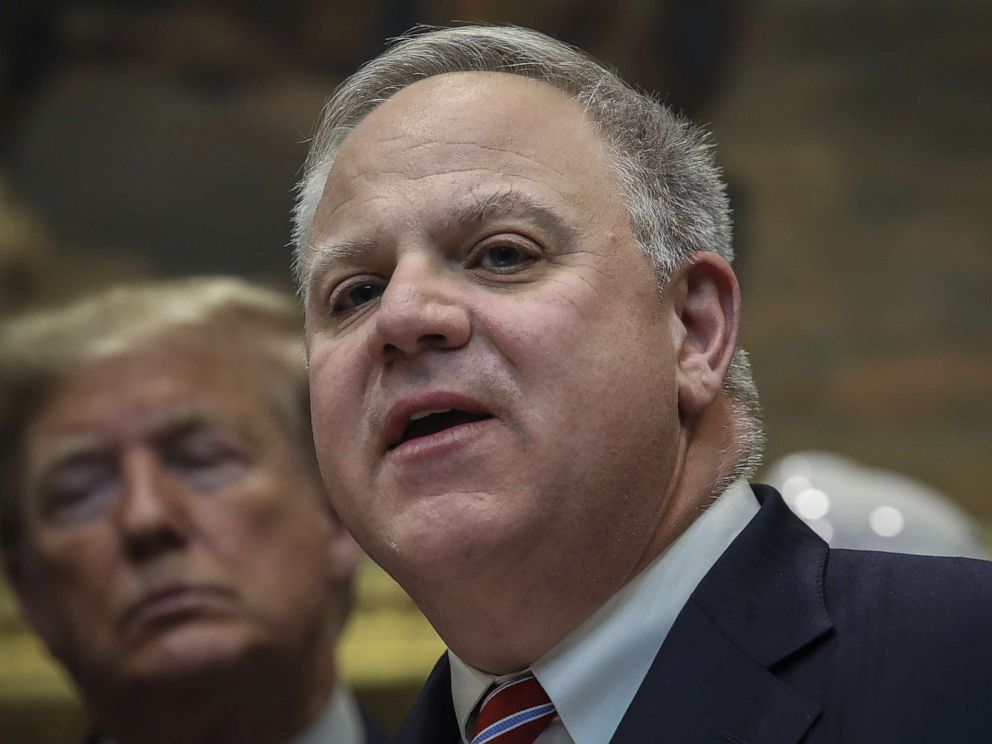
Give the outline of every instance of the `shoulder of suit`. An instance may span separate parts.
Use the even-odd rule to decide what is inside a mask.
[[[900,633],[919,640],[939,636],[945,649],[951,644],[969,647],[981,638],[985,647],[992,647],[987,640],[992,624],[992,562],[967,558],[921,556],[879,552],[836,549],[830,550],[824,572],[824,593],[828,611],[836,626],[840,628],[856,623],[862,626],[885,626],[893,633]]]

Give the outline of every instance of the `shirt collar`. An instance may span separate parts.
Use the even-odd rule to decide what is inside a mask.
[[[349,690],[338,684],[320,716],[311,725],[292,740],[289,744],[326,744],[330,742],[337,744],[362,744],[364,737],[362,720],[357,703]]]
[[[738,479],[713,503],[670,546],[576,629],[532,666],[533,673],[550,697],[563,724],[576,744],[600,744],[611,739],[675,620],[691,593],[723,552],[758,511],[758,504],[746,480]],[[512,675],[497,678],[468,666],[449,650],[453,706],[464,738],[467,722],[479,699],[492,684]]]

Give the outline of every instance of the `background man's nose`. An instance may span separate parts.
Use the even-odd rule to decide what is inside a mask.
[[[126,452],[122,458],[120,491],[115,510],[116,522],[127,552],[135,561],[148,560],[163,552],[176,549],[186,543],[186,522],[180,490],[185,487],[167,472],[157,454],[151,448],[141,447]]]

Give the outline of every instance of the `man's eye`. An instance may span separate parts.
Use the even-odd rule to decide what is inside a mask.
[[[367,279],[361,279],[357,281],[350,282],[336,290],[330,299],[329,303],[331,312],[336,314],[349,312],[379,299],[382,295],[385,289],[381,280]]]
[[[42,511],[46,519],[55,525],[69,525],[87,522],[100,517],[107,512],[118,487],[118,476],[109,468],[74,467],[61,472],[44,485],[41,499]]]
[[[218,491],[236,482],[249,472],[251,465],[249,461],[234,456],[227,458],[193,460],[191,457],[184,460],[177,458],[167,464],[170,472],[187,486],[197,491],[208,492]]]
[[[530,264],[535,260],[534,251],[516,243],[510,242],[494,242],[482,248],[477,263],[478,267],[487,270],[497,272],[510,272]]]
[[[199,431],[180,438],[176,441],[164,445],[161,457],[164,465],[171,474],[195,490],[212,491],[225,487],[242,477],[251,467],[251,458],[246,451],[223,437],[207,431]]]

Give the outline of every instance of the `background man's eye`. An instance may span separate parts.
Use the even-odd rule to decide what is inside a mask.
[[[65,526],[91,521],[102,516],[110,507],[118,486],[118,476],[109,468],[84,466],[70,468],[58,474],[45,484],[42,497],[42,509],[46,520],[53,524]]]
[[[194,490],[205,492],[217,491],[236,482],[249,472],[252,463],[244,458],[231,453],[230,455],[196,459],[188,458],[184,460],[177,457],[166,464],[173,475]]]
[[[252,463],[252,456],[247,450],[225,435],[213,429],[203,428],[190,431],[162,444],[160,457],[167,470],[174,476],[196,490],[211,491],[220,489],[236,481],[248,472]]]
[[[381,283],[374,281],[361,281],[350,286],[338,294],[337,298],[332,301],[332,311],[337,312],[346,312],[360,307],[376,300],[383,294],[384,288]]]

